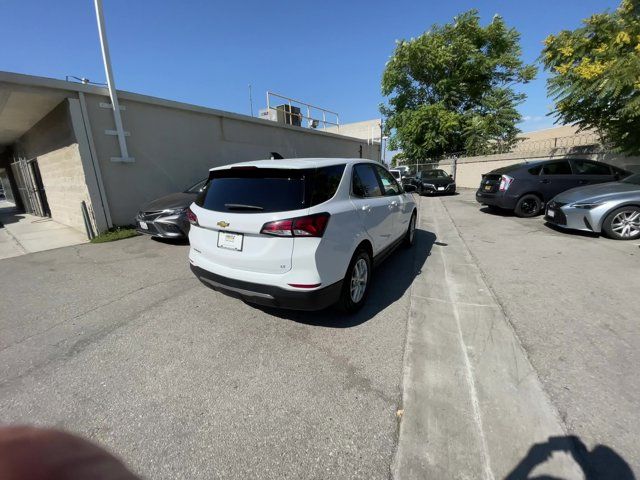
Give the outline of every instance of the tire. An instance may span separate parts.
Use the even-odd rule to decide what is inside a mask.
[[[341,295],[336,307],[341,311],[345,313],[354,313],[360,309],[364,304],[369,293],[372,275],[372,261],[371,256],[367,250],[363,247],[359,247],[354,254],[348,268],[343,282]],[[364,283],[362,291],[356,291],[356,286],[354,282],[362,282],[362,268],[366,268]],[[356,280],[359,276],[360,280]]]
[[[543,204],[541,199],[537,195],[533,194],[524,194],[518,201],[514,210],[515,215],[522,218],[530,218],[538,215],[542,209]]]
[[[615,240],[635,240],[640,238],[640,206],[625,206],[617,209],[608,214],[603,223],[602,227],[608,237]]]
[[[417,215],[415,211],[412,214],[407,231],[405,234],[403,241],[403,246],[406,248],[411,248],[415,243],[415,232],[417,219]]]

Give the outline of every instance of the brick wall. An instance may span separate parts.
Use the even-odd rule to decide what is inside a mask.
[[[68,100],[64,100],[17,141],[14,147],[15,156],[27,159],[37,158],[43,184],[52,219],[81,231],[85,231],[84,222],[81,209],[81,201],[86,201],[91,215],[91,205],[78,145],[71,123]]]
[[[85,201],[90,206],[90,201],[79,151],[76,143],[38,156],[38,162],[52,218],[61,223],[72,227],[84,232],[85,228],[81,208],[81,202]]]

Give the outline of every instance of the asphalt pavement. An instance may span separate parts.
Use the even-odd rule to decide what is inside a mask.
[[[440,198],[442,203],[489,287],[492,291],[517,335],[560,417],[568,434],[574,436],[579,448],[586,448],[582,455],[602,468],[586,478],[631,479],[623,464],[629,465],[636,477],[640,476],[640,306],[640,241],[616,241],[593,234],[564,231],[547,225],[542,218],[520,219],[507,212],[494,212],[480,206],[475,200],[473,190],[463,190],[460,195]]]
[[[0,260],[0,290],[2,294],[0,326],[0,423],[24,423],[60,427],[90,438],[117,454],[137,473],[148,479],[283,478],[388,478],[397,438],[397,416],[408,308],[408,286],[428,238],[420,232],[416,250],[399,252],[377,270],[369,305],[352,318],[334,312],[300,313],[262,310],[210,290],[197,281],[188,268],[187,247],[139,237],[106,244],[87,244]]]
[[[122,458],[133,471],[148,479],[274,478],[337,479],[413,478],[522,479],[544,474],[564,479],[595,478],[632,479],[640,464],[638,445],[639,404],[638,245],[561,232],[546,227],[541,218],[522,219],[485,212],[476,204],[470,191],[452,197],[422,198],[415,248],[395,252],[376,270],[368,304],[354,317],[332,311],[302,313],[256,308],[208,289],[195,279],[188,268],[187,246],[138,237],[105,244],[85,244],[0,260],[0,424],[23,423],[58,427],[91,438]]]

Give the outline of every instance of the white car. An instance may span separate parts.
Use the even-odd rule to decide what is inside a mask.
[[[398,182],[398,183],[402,184],[403,176],[404,178],[403,171],[400,169],[390,169],[389,171]]]
[[[319,310],[336,303],[343,311],[354,312],[364,304],[371,282],[372,268],[402,242],[410,247],[414,242],[417,210],[413,195],[406,193],[389,172],[380,163],[362,159],[309,159],[263,160],[210,169],[208,182],[203,191],[187,212],[191,225],[189,258],[192,271],[207,286],[250,303],[300,310]]]

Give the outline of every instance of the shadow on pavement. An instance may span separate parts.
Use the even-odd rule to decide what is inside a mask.
[[[516,217],[513,211],[496,207],[484,206],[480,208],[480,211],[486,214],[502,217]],[[534,218],[536,217],[531,217]]]
[[[171,245],[189,245],[189,241],[188,238],[179,238],[173,239],[158,237],[151,237],[152,240],[157,242],[160,243]]]
[[[0,228],[4,225],[18,222],[24,218],[24,214],[12,204],[10,204],[7,202],[0,202],[2,204],[0,207]],[[51,220],[48,218],[43,218],[43,220]]]
[[[559,477],[548,475],[541,475],[529,476],[535,468],[549,460],[554,452],[565,452],[571,455],[582,471],[586,480],[635,480],[635,476],[627,462],[611,448],[603,445],[597,445],[590,452],[578,436],[563,436],[561,437],[550,437],[547,442],[533,445],[526,456],[504,480],[564,480]]]
[[[407,249],[400,247],[394,252],[374,271],[371,288],[366,303],[360,311],[352,315],[347,315],[330,308],[322,311],[314,312],[302,312],[285,310],[256,306],[255,307],[275,316],[310,325],[335,328],[350,328],[366,322],[401,298],[410,287],[415,277],[420,274],[436,240],[435,233],[416,228],[416,241],[414,247]]]

